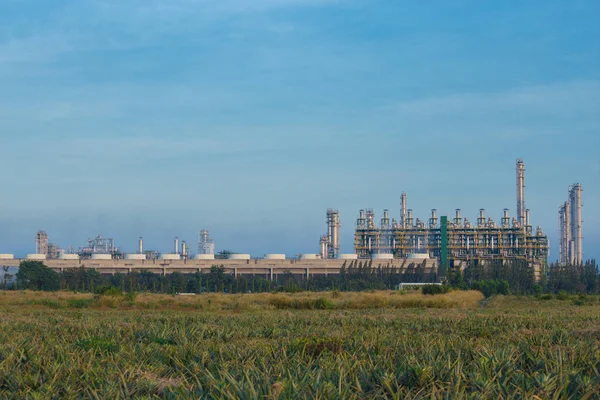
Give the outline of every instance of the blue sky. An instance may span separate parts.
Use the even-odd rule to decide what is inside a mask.
[[[219,250],[226,249],[254,254],[317,252],[319,235],[325,232],[325,210],[330,206],[341,210],[343,252],[352,252],[354,222],[360,208],[374,207],[379,216],[385,207],[397,218],[400,193],[405,190],[416,215],[426,219],[431,208],[450,216],[457,207],[473,221],[480,207],[497,220],[506,206],[515,215],[515,158],[523,157],[526,167],[526,199],[534,225],[541,225],[552,241],[551,259],[557,258],[557,211],[573,181],[584,185],[584,256],[600,258],[600,16],[600,1],[536,1],[218,0],[4,0],[0,2],[0,162],[3,192],[0,198],[0,252],[33,253],[35,230],[45,228],[54,243],[77,246],[99,233],[113,237],[125,251],[135,251],[138,236],[144,236],[147,247],[169,251],[174,235],[193,244],[198,229],[209,228]]]

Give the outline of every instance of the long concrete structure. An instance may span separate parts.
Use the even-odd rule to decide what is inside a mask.
[[[118,259],[106,260],[97,259],[72,260],[61,259],[57,260],[44,260],[44,264],[58,272],[82,267],[93,268],[104,274],[124,273],[145,271],[162,274],[177,273],[209,273],[212,266],[223,266],[225,272],[235,275],[256,275],[271,279],[276,279],[278,275],[289,273],[309,278],[315,275],[322,275],[339,274],[342,267],[348,268],[351,263],[369,265],[374,268],[381,267],[394,268],[397,273],[403,273],[414,267],[423,266],[425,273],[437,273],[438,263],[436,259],[351,260],[339,259],[321,259],[305,260],[291,259],[279,260],[275,259],[221,260],[141,260]],[[10,267],[18,267],[22,260],[16,259],[0,260],[0,265]]]

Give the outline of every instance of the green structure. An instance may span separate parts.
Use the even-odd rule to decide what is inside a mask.
[[[448,223],[447,216],[441,216],[440,221],[440,276],[444,278],[447,274],[448,268],[448,235],[447,231]]]

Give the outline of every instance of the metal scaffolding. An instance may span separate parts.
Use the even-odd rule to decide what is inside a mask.
[[[511,220],[508,209],[504,209],[500,224],[496,224],[491,218],[486,218],[484,209],[479,209],[479,217],[474,225],[466,218],[462,216],[461,209],[456,209],[454,218],[450,220],[444,216],[438,220],[437,210],[433,209],[427,222],[413,218],[413,211],[407,208],[407,194],[402,192],[399,223],[390,223],[388,211],[384,210],[380,226],[374,224],[374,211],[369,209],[360,210],[356,224],[354,248],[359,258],[370,258],[376,254],[393,254],[395,258],[406,258],[415,253],[427,253],[447,264],[457,261],[478,260],[503,260],[518,259],[525,260],[532,264],[546,265],[549,247],[547,237],[539,226],[534,232],[530,219],[530,210],[525,208],[524,187],[524,162],[518,158],[516,166],[517,182],[517,217]]]

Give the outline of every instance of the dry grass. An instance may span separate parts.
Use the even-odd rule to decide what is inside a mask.
[[[459,291],[434,296],[424,295],[417,291],[405,294],[395,291],[353,292],[306,292],[290,294],[285,293],[229,294],[205,294],[193,296],[177,296],[161,294],[141,294],[130,300],[123,296],[95,296],[91,294],[81,294],[66,292],[44,292],[18,291],[14,292],[0,292],[0,304],[11,306],[30,306],[58,308],[138,309],[152,309],[156,310],[169,309],[242,312],[271,309],[349,309],[408,308],[477,308],[484,297],[477,291]]]

